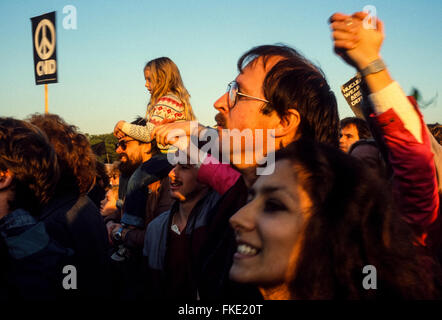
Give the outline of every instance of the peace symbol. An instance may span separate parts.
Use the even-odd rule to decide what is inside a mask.
[[[54,26],[51,21],[47,19],[43,19],[38,24],[35,32],[34,39],[35,46],[38,56],[43,60],[45,60],[52,56],[55,49],[55,30]],[[50,39],[48,39],[47,34],[48,29],[50,33]],[[39,37],[40,31],[42,34],[40,42],[39,41],[40,35]]]

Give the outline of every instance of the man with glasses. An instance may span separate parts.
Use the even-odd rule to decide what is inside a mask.
[[[214,106],[218,113],[215,118],[220,138],[220,149],[223,148],[223,129],[244,131],[250,129],[255,143],[259,130],[263,131],[263,145],[267,146],[267,137],[274,138],[275,149],[281,148],[300,138],[308,139],[339,147],[339,120],[336,99],[321,70],[292,48],[281,45],[265,45],[250,49],[240,58],[237,65],[239,73],[234,82],[229,84],[227,92],[216,101]],[[236,247],[233,231],[228,224],[229,218],[247,202],[247,191],[257,178],[256,168],[261,159],[254,157],[252,162],[234,162],[234,157],[240,155],[244,161],[248,151],[244,143],[239,148],[231,145],[229,149],[231,163],[242,175],[231,189],[225,193],[213,217],[205,252],[201,258],[201,277],[199,292],[202,299],[217,299],[237,297],[242,299],[257,297],[240,286],[228,281],[228,274]],[[174,142],[168,136],[169,130],[180,129],[185,135],[190,135],[189,123],[174,123],[157,127],[153,134],[158,142],[165,144]],[[217,173],[216,165],[202,163],[198,178],[203,182],[215,188],[222,178]],[[262,155],[267,156],[267,150],[263,150]],[[198,132],[205,128],[200,126]]]
[[[222,136],[222,130],[251,130],[254,139],[257,130],[264,130],[264,140],[262,145],[266,145],[267,130],[276,130],[270,135],[274,137],[276,150],[302,137],[307,139],[328,144],[339,147],[339,121],[336,100],[321,70],[292,48],[280,45],[265,45],[253,48],[244,54],[237,63],[239,73],[235,80],[228,85],[227,92],[215,102],[214,106],[218,113],[215,117],[220,138],[220,149],[223,149]],[[256,178],[255,169],[260,159],[255,159],[250,163],[233,161],[236,152],[241,154],[244,161],[245,147],[243,143],[241,148],[229,147],[231,164],[242,173],[248,186],[252,184]],[[190,126],[188,121],[157,126],[153,134],[159,143],[173,143],[175,139],[169,140],[168,133],[176,128],[190,136]],[[206,127],[200,125],[198,134]]]

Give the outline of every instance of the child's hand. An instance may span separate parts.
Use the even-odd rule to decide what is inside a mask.
[[[125,121],[121,120],[115,125],[113,134],[119,139],[120,139],[126,136],[126,135],[122,130],[123,124],[124,126]]]

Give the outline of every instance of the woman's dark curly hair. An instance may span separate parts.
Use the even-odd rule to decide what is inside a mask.
[[[87,193],[93,183],[96,176],[96,159],[89,142],[86,136],[77,131],[77,127],[66,123],[60,116],[53,114],[33,114],[28,120],[46,133],[57,154],[61,175],[59,183],[57,187],[57,193],[72,192],[83,194]]]
[[[276,161],[286,159],[293,163],[296,175],[312,202],[311,217],[307,222],[301,252],[296,265],[295,277],[290,283],[290,290],[294,298],[301,299],[375,299],[386,298],[427,299],[438,298],[439,266],[425,253],[423,248],[416,245],[412,230],[400,217],[393,202],[391,188],[381,180],[358,160],[340,151],[325,145],[316,144],[302,139],[277,152],[275,156]],[[377,272],[377,289],[365,290],[362,285],[365,275],[362,271],[365,265],[374,265]]]
[[[54,192],[59,178],[59,169],[56,154],[49,142],[45,134],[38,128],[24,121],[18,120],[11,118],[0,118],[0,171],[10,170],[13,175],[12,188],[14,191],[14,196],[8,204],[10,211],[20,208],[22,208],[34,215],[38,215],[42,207],[48,203]]]

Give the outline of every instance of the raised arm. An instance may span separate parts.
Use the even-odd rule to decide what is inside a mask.
[[[342,57],[344,61],[356,68],[361,74],[369,92],[369,99],[373,107],[374,113],[370,116],[380,130],[383,139],[388,149],[390,163],[394,174],[393,179],[394,193],[404,218],[408,222],[424,237],[426,228],[437,218],[439,207],[439,198],[437,189],[436,172],[428,133],[425,127],[422,115],[417,108],[409,101],[397,82],[393,80],[386,67],[379,67],[380,50],[384,37],[382,21],[377,20],[376,28],[364,28],[363,20],[366,18],[367,14],[359,12],[350,16],[338,13],[333,15],[330,19],[335,52]]]

